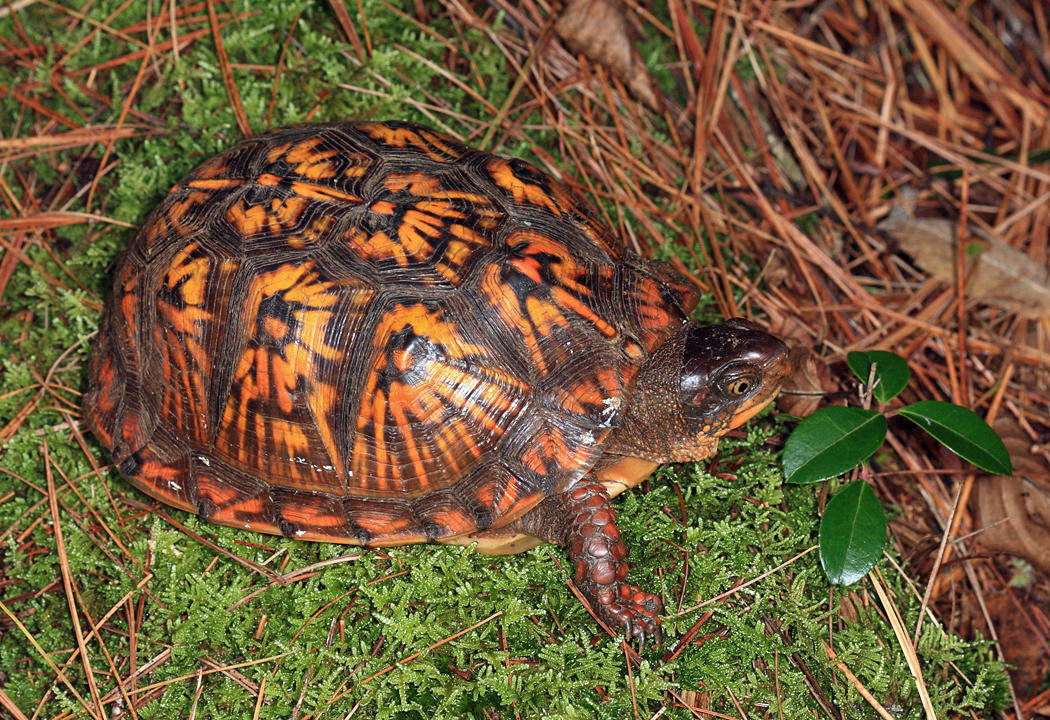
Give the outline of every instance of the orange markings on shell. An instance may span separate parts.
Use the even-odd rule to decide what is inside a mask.
[[[502,517],[510,514],[518,503],[520,503],[525,495],[535,495],[535,491],[531,492],[513,477],[505,486],[499,484],[491,483],[478,488],[476,498],[481,506],[490,510],[494,517]]]
[[[281,509],[282,518],[295,525],[312,527],[316,529],[325,529],[336,528],[347,523],[345,514],[333,514],[333,505],[337,505],[332,498],[308,493],[296,493],[295,502],[283,505]]]
[[[272,317],[266,317],[264,320],[264,327],[267,333],[273,338],[278,340],[284,338],[289,331],[289,326],[280,319]]]
[[[565,432],[557,425],[548,420],[543,422],[531,438],[529,443],[520,457],[522,463],[539,477],[555,477],[559,475],[558,470],[575,468],[587,465],[588,461],[595,453],[595,448],[579,442],[579,437],[570,442]]]
[[[536,256],[554,257],[558,260],[545,265],[556,279],[558,283],[551,286],[550,293],[555,305],[571,312],[586,320],[604,336],[611,338],[617,335],[616,329],[579,298],[592,296],[592,290],[580,280],[586,272],[576,260],[567,246],[563,243],[531,231],[519,231],[512,234],[507,241],[509,246],[520,249],[526,257],[510,261],[512,265],[535,282],[542,283],[540,263]],[[545,308],[542,313],[545,318],[550,319],[554,316],[551,310]],[[560,310],[552,311],[560,314]]]
[[[567,291],[559,287],[555,287],[550,290],[555,303],[571,311],[589,322],[604,336],[611,338],[617,336],[617,329],[604,320],[593,310]]]
[[[355,524],[373,537],[388,538],[392,541],[388,544],[402,544],[423,542],[427,537],[419,530],[416,519],[402,508],[392,508],[382,504],[350,500],[348,504]]]
[[[559,288],[563,287],[583,296],[590,295],[591,291],[587,286],[579,281],[585,271],[574,256],[573,251],[562,242],[532,231],[518,231],[508,236],[507,243],[510,247],[517,249],[526,256],[525,261],[535,268],[540,266],[535,256],[547,256],[555,258],[555,262],[546,265],[559,283],[553,287]],[[536,276],[535,281],[540,282]]]
[[[317,200],[353,204],[361,203],[363,198],[327,185],[317,184],[298,181],[293,181],[290,188],[298,197]]]
[[[172,232],[180,235],[184,235],[190,232],[196,227],[196,223],[191,223],[188,217],[195,209],[199,216],[203,214],[204,209],[213,198],[211,193],[195,190],[172,202],[165,217],[150,227],[146,234],[146,247],[153,247],[160,239],[169,237]],[[237,180],[235,184],[243,183]]]
[[[415,196],[447,201],[452,200],[462,200],[473,205],[491,207],[492,199],[484,194],[454,187],[445,187],[437,176],[420,173],[413,173],[405,174],[391,173],[384,182],[384,187],[393,192],[404,190]],[[444,207],[448,207],[448,203],[444,202]],[[438,205],[442,203],[433,203]]]
[[[190,176],[195,180],[204,180],[216,178],[229,173],[229,166],[226,160],[226,154],[222,153],[202,163]],[[224,181],[230,178],[223,178]]]
[[[481,285],[481,290],[493,312],[499,315],[505,324],[520,336],[526,348],[530,362],[542,376],[549,372],[532,323],[522,314],[519,302],[514,294],[501,279],[501,267],[497,264],[491,264],[485,271]]]
[[[117,385],[117,377],[112,356],[105,356],[98,367],[98,371],[95,379],[100,389],[95,406],[100,414],[108,415],[115,410],[119,399],[114,392]]]
[[[236,488],[224,482],[220,479],[207,474],[202,474],[197,478],[198,492],[202,499],[206,499],[216,506],[222,507],[226,506],[238,498],[239,494]]]
[[[227,430],[220,434],[217,449],[246,468],[265,464],[269,473],[294,481],[292,486],[307,486],[317,471],[315,466],[341,472],[342,465],[340,445],[330,421],[330,412],[336,401],[333,389],[315,378],[318,359],[339,360],[343,351],[326,343],[326,330],[335,317],[332,308],[340,299],[330,282],[321,279],[311,263],[283,265],[255,276],[248,289],[244,327],[255,329],[260,309],[268,298],[276,298],[292,307],[287,318],[263,316],[257,335],[252,336],[241,355],[233,379],[230,396],[223,410],[222,423]],[[308,433],[316,431],[324,443],[325,453],[311,445]],[[310,409],[309,416],[295,412],[301,403]],[[253,403],[268,409],[252,412]]]
[[[526,310],[532,327],[542,335],[549,335],[556,326],[569,327],[570,323],[558,306],[553,303],[534,297],[527,297],[526,302]]]
[[[243,201],[232,205],[227,213],[227,218],[241,236],[247,238],[260,235],[271,236],[280,236],[285,228],[294,226],[308,203],[307,198],[297,195],[293,195],[286,198],[273,198],[268,204],[248,205]]]
[[[600,414],[608,407],[607,402],[609,398],[618,396],[622,386],[628,385],[637,371],[636,367],[629,366],[620,371],[609,368],[602,368],[589,375],[578,378],[560,394],[560,407],[570,413],[579,415]]]
[[[179,477],[180,472],[177,468],[165,465],[155,462],[144,462],[142,465],[142,472],[145,476],[159,480],[166,481],[172,481]]]
[[[476,529],[475,519],[461,510],[453,509],[446,509],[434,513],[430,519],[433,524],[442,531],[438,536],[439,538],[458,535],[470,532]]]
[[[422,305],[394,305],[383,317],[376,328],[375,357],[367,375],[357,419],[352,470],[371,494],[417,491],[450,483],[499,438],[506,429],[493,422],[493,416],[513,410],[505,391],[513,386],[524,392],[522,383],[490,367],[483,368],[488,377],[477,374],[484,359],[492,357],[490,348],[467,341],[457,324],[442,317],[440,312]],[[409,331],[430,351],[417,357],[412,351],[389,347],[387,343]],[[485,432],[482,439],[463,422],[466,417]],[[387,375],[387,362],[403,374],[397,378]],[[436,482],[435,472],[447,478],[442,482]],[[458,415],[449,415],[449,407],[457,408]],[[413,373],[411,381],[407,380],[409,370]]]
[[[461,157],[461,153],[454,148],[449,138],[441,134],[425,128],[396,127],[382,123],[361,123],[355,126],[358,130],[389,147],[412,149],[425,153],[430,159],[440,162],[447,162]]]
[[[336,176],[330,161],[338,153],[331,149],[324,151],[317,149],[323,140],[322,136],[315,136],[293,143],[285,143],[272,148],[267,155],[267,160],[272,163],[282,160],[291,165],[295,174],[316,179]]]
[[[433,247],[427,239],[436,237],[440,234],[436,227],[426,221],[426,217],[416,212],[408,211],[402,219],[402,223],[399,227],[398,235],[401,246],[405,254],[415,257],[425,257],[433,251]]]
[[[229,189],[241,185],[245,182],[241,179],[229,178],[222,178],[220,179],[198,179],[190,181],[185,185],[200,190],[213,190]],[[175,186],[174,190],[179,188],[179,186]]]
[[[569,209],[571,205],[566,194],[559,184],[549,177],[550,193],[544,190],[541,186],[524,181],[515,175],[508,160],[500,157],[493,157],[487,164],[487,168],[493,181],[498,186],[509,193],[515,203],[526,204],[544,208],[555,214],[560,215]]]
[[[650,278],[643,278],[635,288],[637,321],[642,332],[641,339],[650,353],[666,336],[666,329],[671,322],[670,310],[664,297],[660,283]]]

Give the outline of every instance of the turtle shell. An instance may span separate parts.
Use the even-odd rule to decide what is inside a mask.
[[[177,185],[149,217],[116,265],[114,288],[91,357],[85,417],[125,478],[151,496],[213,522],[306,539],[377,545],[446,540],[505,525],[550,495],[567,489],[595,464],[630,395],[633,377],[650,353],[680,327],[696,300],[690,285],[669,267],[631,253],[568,188],[524,161],[481,152],[426,127],[392,122],[296,126],[253,137],[206,161]]]

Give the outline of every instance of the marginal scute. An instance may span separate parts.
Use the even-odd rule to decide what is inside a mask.
[[[176,186],[147,220],[117,265],[115,287],[92,354],[85,417],[130,483],[165,503],[196,513],[209,521],[297,538],[367,545],[481,541],[492,551],[521,550],[532,541],[498,531],[549,496],[572,485],[600,460],[606,436],[617,426],[639,367],[659,344],[678,328],[695,302],[695,289],[668,267],[636,257],[567,186],[524,161],[478,152],[448,135],[408,123],[300,125],[253,137],[203,163]]]
[[[644,348],[646,354],[653,352],[668,336],[684,322],[689,312],[697,305],[699,294],[695,287],[681,278],[675,278],[666,264],[640,260],[635,262],[625,263],[618,268],[618,301],[615,311]]]

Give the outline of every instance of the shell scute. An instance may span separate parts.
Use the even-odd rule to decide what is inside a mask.
[[[347,365],[363,321],[361,316],[376,291],[365,281],[345,273],[334,273],[314,262],[280,264],[252,275],[230,309],[225,328],[239,327],[241,332],[227,335],[222,357],[231,359],[218,379],[214,444],[216,451],[245,470],[261,469],[279,487],[308,489],[318,487],[345,489],[344,423],[341,408]]]
[[[381,182],[374,185],[365,210],[346,234],[346,248],[362,262],[367,263],[388,283],[425,284],[452,289],[459,285],[475,263],[491,250],[493,234],[505,217],[503,210],[487,195],[457,189],[457,179],[449,173],[391,172]]]
[[[467,473],[485,455],[495,451],[508,425],[527,408],[530,386],[506,367],[479,329],[471,322],[469,309],[451,300],[447,302],[416,303],[393,301],[374,327],[372,357],[362,373],[364,382],[356,394],[359,402],[350,453],[355,479],[350,494],[414,496],[450,485]]]
[[[357,133],[367,137],[383,148],[406,150],[422,155],[436,162],[448,163],[458,160],[470,151],[465,146],[447,135],[430,129],[408,123],[390,122],[376,122],[374,123],[358,123],[352,127]]]

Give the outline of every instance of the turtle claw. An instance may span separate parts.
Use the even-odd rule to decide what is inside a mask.
[[[642,631],[637,634],[638,642],[638,647],[637,652],[639,655],[643,654],[645,649],[647,637],[646,633]]]
[[[598,595],[596,608],[602,620],[613,629],[623,629],[628,640],[635,638],[639,641],[639,653],[643,652],[648,639],[660,644],[662,638],[659,615],[663,607],[660,599],[631,585],[621,584],[616,592],[604,592]]]

